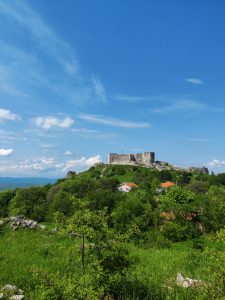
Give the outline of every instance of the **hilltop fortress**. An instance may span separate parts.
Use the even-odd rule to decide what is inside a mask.
[[[108,156],[108,164],[113,164],[132,165],[137,165],[152,166],[152,165],[155,161],[155,153],[153,152],[143,152],[145,153],[129,154],[120,154],[110,153]]]
[[[127,154],[123,154],[109,153],[108,156],[108,164],[123,165],[131,165],[142,166],[155,169],[158,169],[159,171],[166,170],[184,171],[201,173],[208,174],[209,174],[209,172],[207,168],[203,166],[201,167],[195,167],[183,168],[171,165],[171,164],[164,162],[155,160],[155,153],[153,152],[143,152],[145,153]]]

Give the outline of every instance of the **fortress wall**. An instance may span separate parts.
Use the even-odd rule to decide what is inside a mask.
[[[110,164],[129,164],[131,161],[131,155],[129,154],[124,154],[118,155],[120,154],[114,154],[110,153],[109,155],[108,162]]]
[[[154,152],[143,152],[145,153],[129,154],[120,154],[110,153],[108,156],[108,163],[111,164],[142,164],[147,165],[155,161],[155,156]]]

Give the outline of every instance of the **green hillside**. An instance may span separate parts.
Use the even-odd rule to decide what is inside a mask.
[[[58,180],[57,184],[23,189],[9,190],[0,192],[0,287],[9,284],[15,285],[24,291],[25,299],[45,300],[101,299],[224,299],[225,295],[225,174],[213,175],[166,170],[161,171],[135,166],[98,165],[81,174],[69,173],[67,178]],[[139,186],[128,193],[118,192],[118,186],[124,182],[134,182]],[[176,277],[178,273],[197,281],[188,287],[177,284]],[[160,184],[167,181],[175,182],[176,186],[166,189],[160,188]],[[39,222],[32,228],[26,225],[26,218]],[[19,215],[25,218],[10,218]],[[8,297],[4,294],[4,300]]]

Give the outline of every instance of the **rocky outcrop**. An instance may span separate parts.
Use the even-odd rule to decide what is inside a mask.
[[[15,216],[11,217],[0,220],[0,225],[3,225],[9,223],[12,230],[15,230],[21,228],[33,229],[37,229],[38,228],[43,230],[45,229],[45,225],[39,224],[38,225],[37,221],[30,219],[25,218],[27,217],[21,216]]]
[[[23,292],[24,294],[23,290],[20,289],[16,286],[8,284],[7,284],[1,288],[0,289],[0,299],[7,299],[22,300],[24,297]]]
[[[201,282],[203,281],[189,278],[184,278],[182,274],[181,273],[177,273],[176,282],[176,284],[181,286],[185,288],[193,287],[197,287],[201,285],[203,283]]]
[[[15,217],[11,217],[10,220],[10,227],[14,230],[18,229],[19,228],[24,228],[33,229],[37,228],[37,222],[33,220],[29,219],[24,218],[26,217],[21,216],[17,216]]]

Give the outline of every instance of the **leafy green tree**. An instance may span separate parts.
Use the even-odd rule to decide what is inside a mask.
[[[127,194],[123,201],[120,202],[113,211],[111,215],[114,228],[121,233],[126,234],[128,238],[139,240],[141,233],[148,230],[156,224],[157,214],[153,211],[152,206],[153,201],[151,197],[145,190],[136,190],[131,192]]]
[[[116,202],[119,202],[124,196],[123,194],[117,191],[112,193],[112,191],[104,189],[99,188],[89,193],[86,198],[87,199],[88,207],[89,208],[93,210],[100,210],[106,208],[107,208],[109,212],[111,212],[115,206]]]
[[[121,281],[125,278],[126,274],[125,270],[130,264],[129,255],[128,250],[116,242],[116,237],[113,231],[108,226],[108,217],[106,210],[92,211],[88,209],[85,209],[78,211],[69,219],[66,231],[71,232],[76,232],[79,239],[82,240],[82,270],[83,278],[89,278],[90,276],[95,279],[94,289],[101,290],[103,294],[100,299],[109,299],[111,295],[116,299],[120,293],[118,286],[121,286]],[[86,289],[86,285],[82,288]]]
[[[68,193],[64,191],[60,190],[55,194],[55,195],[49,207],[49,215],[52,220],[54,213],[59,212],[57,213],[61,213],[66,216],[71,216],[75,211],[75,203],[76,199],[75,199]]]
[[[204,212],[201,217],[201,220],[208,231],[216,231],[225,226],[225,188],[221,186],[211,186],[207,194],[207,197],[205,197],[205,201],[202,204],[203,210]]]
[[[209,183],[208,182],[198,181],[194,181],[190,183],[185,187],[185,188],[190,191],[198,194],[204,194],[208,191],[209,187]]]
[[[15,191],[11,190],[7,190],[5,191],[1,191],[0,194],[0,217],[6,217],[8,216],[9,204],[10,200],[15,196]]]
[[[160,199],[160,203],[161,209],[165,210],[169,209],[170,210],[175,206],[181,204],[189,203],[194,201],[195,197],[195,195],[193,192],[185,190],[182,188],[178,186],[174,186],[174,187],[169,188],[168,192],[164,195],[160,196],[159,201]]]
[[[98,187],[100,188],[108,190],[112,192],[116,192],[118,188],[119,182],[117,178],[102,178],[98,181],[100,186]]]
[[[187,229],[185,226],[181,226],[181,225],[174,222],[167,222],[161,227],[161,231],[165,237],[171,241],[175,242],[179,242],[183,240],[186,240],[187,236]]]
[[[38,221],[42,221],[45,219],[47,207],[46,198],[47,190],[43,187],[30,187],[32,188],[21,189],[17,189],[16,191],[16,195],[11,199],[9,207],[9,211],[10,215],[23,215],[36,220]]]
[[[78,176],[73,179],[68,179],[64,182],[63,182],[61,186],[64,191],[74,195],[78,198],[84,198],[86,194],[90,192],[95,190],[97,188],[98,184],[96,180],[88,177],[86,176]]]

